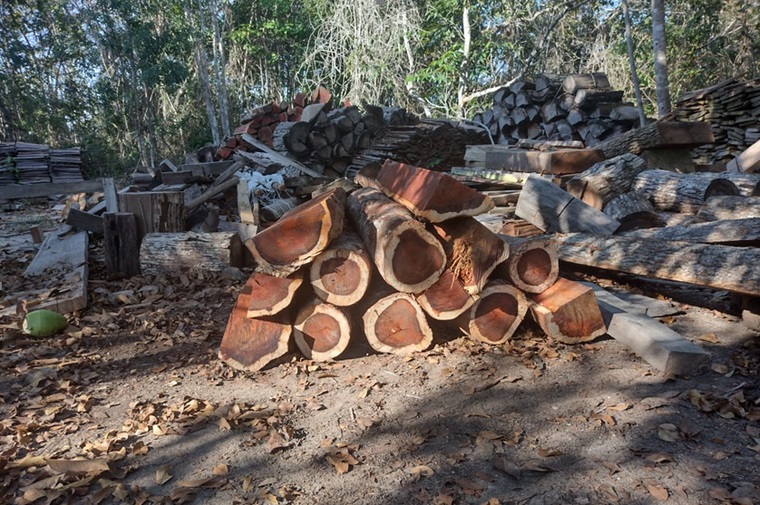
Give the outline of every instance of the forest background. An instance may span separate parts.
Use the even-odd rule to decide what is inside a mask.
[[[400,106],[433,117],[467,118],[490,105],[491,93],[507,82],[539,73],[565,74],[595,71],[606,72],[612,85],[633,101],[634,91],[626,46],[623,6],[629,6],[634,57],[646,111],[651,115],[656,109],[652,14],[651,0],[484,0],[5,0],[0,3],[0,140],[48,143],[54,147],[83,146],[90,176],[117,174],[136,165],[154,166],[164,158],[178,159],[209,142],[218,144],[251,108],[272,101],[289,101],[297,91],[309,91],[320,83],[342,100]],[[730,76],[747,79],[760,75],[760,1],[670,0],[664,2],[670,96],[673,101],[685,91],[706,87]]]

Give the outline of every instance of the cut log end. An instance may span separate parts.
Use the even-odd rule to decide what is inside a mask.
[[[461,315],[475,303],[475,298],[469,294],[464,288],[462,283],[451,270],[445,269],[438,281],[417,297],[417,300],[428,315],[437,320],[451,320],[455,319]]]
[[[387,275],[386,282],[399,291],[417,293],[425,290],[438,280],[445,267],[446,259],[445,254],[440,242],[428,233],[422,234],[416,227],[409,226],[389,240],[385,253],[385,257],[390,259],[390,267],[385,270]]]
[[[294,325],[294,339],[298,347],[305,357],[318,361],[325,361],[338,357],[349,346],[351,329],[349,320],[345,313],[333,305],[318,300],[314,300],[302,308],[296,318]]]
[[[528,303],[522,292],[513,286],[503,283],[491,283],[483,291],[480,298],[471,309],[465,330],[471,337],[488,344],[501,344],[509,340],[523,320],[528,308]]]
[[[506,262],[496,270],[496,277],[507,280],[521,290],[527,293],[540,293],[547,289],[555,282],[559,274],[559,265],[556,247],[550,240],[542,239],[530,239],[521,241],[508,238],[512,243],[511,253]]]
[[[250,294],[247,309],[247,318],[254,318],[277,314],[290,305],[296,292],[303,282],[303,276],[297,273],[285,278],[272,276],[259,272],[254,272],[245,285]]]
[[[366,292],[370,283],[373,270],[371,260],[361,245],[360,239],[352,233],[338,239],[339,244],[335,244],[318,256],[312,264],[310,270],[310,277],[312,286],[316,295],[325,301],[338,306],[350,306],[360,301]]]
[[[560,277],[552,286],[542,293],[530,297],[533,302],[530,309],[534,319],[542,329],[546,335],[566,344],[576,344],[593,340],[607,332],[593,289],[586,286]]]
[[[406,354],[427,349],[432,342],[432,332],[425,318],[422,308],[410,295],[403,293],[394,293],[379,300],[373,304],[363,317],[366,337],[371,347],[379,352]]]

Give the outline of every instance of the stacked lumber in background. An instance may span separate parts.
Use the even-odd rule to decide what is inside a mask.
[[[481,144],[487,140],[486,132],[481,128],[449,121],[423,118],[414,124],[389,124],[385,131],[374,140],[367,150],[354,159],[347,172],[347,176],[351,178],[369,163],[381,163],[388,159],[421,167],[445,172],[456,166],[460,166],[463,162],[467,146]]]
[[[711,124],[715,140],[714,144],[694,149],[695,162],[702,165],[720,165],[728,163],[736,156],[760,140],[760,78],[742,82],[736,78],[731,78],[706,88],[685,93],[676,103],[672,116],[675,121],[705,121]]]
[[[561,141],[583,141],[589,148],[602,141],[631,129],[638,121],[638,112],[631,103],[622,101],[623,92],[612,89],[604,72],[564,76],[545,74],[536,76],[535,80],[521,79],[495,92],[492,108],[475,115],[472,120],[489,128],[494,143],[512,145],[521,139]]]
[[[52,149],[47,145],[22,142],[14,143],[0,143],[0,184],[14,184],[73,183],[83,181],[81,153],[81,148]]]
[[[364,335],[366,343],[376,351],[403,354],[427,349],[433,341],[431,326],[442,323],[487,344],[501,344],[512,338],[529,312],[548,335],[568,343],[585,342],[604,333],[605,327],[592,290],[566,279],[549,293],[559,276],[556,251],[550,241],[501,237],[482,226],[473,218],[494,206],[490,198],[443,173],[387,160],[380,168],[357,176],[360,186],[332,189],[285,214],[277,223],[245,242],[256,259],[257,268],[241,291],[230,318],[220,347],[219,357],[233,367],[255,372],[286,353],[291,336],[305,357],[317,360],[334,359]]]

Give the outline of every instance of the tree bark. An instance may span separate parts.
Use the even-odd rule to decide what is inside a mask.
[[[638,230],[627,232],[622,236],[645,240],[651,239],[660,240],[683,241],[687,242],[747,246],[760,244],[760,218],[722,220],[678,226],[671,226],[653,229]]]
[[[668,74],[666,45],[664,0],[652,0],[652,22],[654,54],[654,66],[658,120],[667,115],[671,110]]]
[[[387,197],[377,189],[363,188],[352,193],[348,198],[348,212],[383,279],[396,290],[407,293],[418,293],[427,289],[439,278],[445,267],[446,259],[445,253],[438,239],[425,229],[422,224],[415,220],[408,210]]]
[[[711,221],[723,219],[736,219],[760,217],[760,196],[745,197],[741,196],[720,196],[709,198],[699,209],[697,213],[697,218],[701,220]]]
[[[142,273],[153,275],[171,271],[178,272],[185,270],[193,270],[219,272],[230,266],[241,267],[244,263],[243,249],[239,235],[234,232],[223,232],[205,233],[184,232],[180,233],[150,233],[145,235],[140,246],[140,262]]]
[[[342,233],[346,198],[345,192],[340,187],[297,207],[283,216],[280,220],[245,242],[257,263],[257,270],[274,276],[285,277],[293,273],[301,266],[310,262],[328,246],[331,241]]]
[[[530,309],[534,319],[542,329],[546,335],[558,341],[568,344],[576,344],[593,340],[606,333],[606,328],[596,298],[592,289],[579,283],[560,277],[553,285],[541,293],[529,296],[532,302]]]
[[[707,177],[702,177],[698,174],[683,174],[662,170],[647,170],[639,173],[634,180],[631,189],[645,196],[657,210],[674,212],[691,213],[696,213],[709,196],[738,195],[738,189],[733,183],[726,179],[714,179]]]
[[[523,293],[515,287],[501,281],[495,280],[488,284],[481,293],[479,298],[466,315],[461,317],[458,321],[461,329],[471,337],[482,342],[490,344],[501,344],[509,340],[523,320],[528,308],[528,302]]]
[[[607,203],[604,208],[604,213],[621,223],[616,233],[619,233],[624,231],[662,226],[663,222],[658,216],[649,200],[644,196],[637,192],[626,192],[614,198]]]
[[[136,222],[134,214],[129,213],[105,212],[102,219],[104,242],[106,271],[110,274],[119,274],[128,278],[140,274],[139,241]]]
[[[760,262],[760,249],[716,245],[696,244],[685,242],[654,240],[641,240],[624,237],[603,237],[584,234],[555,235],[558,245],[558,253],[560,261],[615,271],[727,290],[754,296],[760,296],[760,271],[757,267]]]
[[[411,295],[403,293],[393,293],[378,300],[370,306],[363,316],[365,335],[372,348],[379,352],[399,354],[406,354],[427,349],[432,342],[433,335],[421,307]]]
[[[639,127],[645,126],[646,119],[643,104],[640,83],[636,67],[633,43],[631,33],[631,20],[627,0],[621,0],[621,3],[625,26],[625,35],[630,71],[636,100],[639,119]]]
[[[337,357],[346,350],[350,342],[351,336],[351,325],[348,317],[340,308],[316,298],[306,304],[299,310],[294,323],[294,339],[296,344],[305,357],[317,361],[326,361]]]
[[[339,237],[324,251],[316,257],[310,268],[310,278],[312,287],[316,295],[323,300],[337,306],[350,306],[360,302],[367,290],[371,280],[373,268],[372,262],[359,236],[344,225],[343,234]]]
[[[639,154],[647,149],[673,147],[695,147],[705,144],[713,143],[715,141],[710,123],[702,122],[654,122],[642,128],[631,130],[599,144],[595,148],[603,153],[604,158],[609,159],[628,153]]]
[[[634,177],[646,169],[646,163],[641,157],[628,153],[596,164],[587,170],[571,178],[566,185],[567,192],[596,209],[602,210],[610,200],[630,190]]]

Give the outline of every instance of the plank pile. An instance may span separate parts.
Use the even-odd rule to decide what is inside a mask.
[[[492,108],[474,115],[473,120],[488,127],[495,143],[511,145],[522,139],[569,141],[581,141],[591,147],[606,139],[631,129],[638,121],[638,112],[631,103],[622,101],[623,92],[612,89],[604,72],[564,76],[544,74],[536,76],[535,80],[519,80],[495,92]]]
[[[484,343],[501,344],[511,338],[529,312],[550,337],[569,343],[585,342],[604,333],[605,327],[592,290],[567,279],[558,279],[558,260],[551,242],[542,239],[517,241],[494,234],[473,218],[494,206],[489,197],[467,187],[443,173],[387,160],[378,170],[358,173],[356,179],[362,187],[334,188],[287,213],[278,222],[245,242],[256,262],[256,270],[241,291],[228,322],[219,353],[221,359],[235,368],[256,371],[286,353],[291,336],[302,353],[310,359],[325,360],[337,357],[363,333],[368,344],[377,351],[404,354],[429,348],[433,340],[431,321],[442,321]]]
[[[50,175],[53,183],[63,183],[78,182],[83,180],[82,173],[81,149],[77,147],[65,149],[50,149]]]
[[[80,148],[61,149],[52,149],[47,145],[22,142],[14,143],[0,143],[0,184],[15,184],[70,183],[83,181],[82,170],[81,152]]]
[[[674,121],[705,121],[711,124],[715,140],[714,144],[695,149],[694,153],[697,163],[707,165],[724,164],[760,140],[760,78],[742,82],[736,78],[731,78],[706,88],[689,92],[679,99],[672,114]]]

